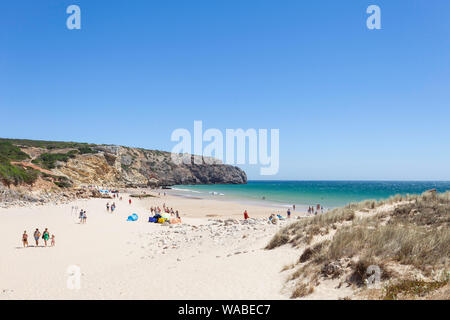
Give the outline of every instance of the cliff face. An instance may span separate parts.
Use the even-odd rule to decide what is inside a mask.
[[[237,167],[218,163],[209,165],[204,163],[199,165],[193,164],[185,164],[177,165],[171,161],[171,153],[158,151],[115,146],[97,146],[92,148],[98,152],[94,154],[77,155],[54,170],[58,174],[66,176],[71,180],[79,184],[87,184],[121,186],[165,186],[181,184],[242,184],[247,182],[246,173]]]
[[[214,159],[214,164],[175,164],[171,158],[171,153],[154,150],[149,150],[111,145],[91,145],[71,143],[40,142],[27,140],[12,140],[8,141],[29,157],[20,161],[10,161],[16,166],[40,171],[40,176],[47,180],[51,180],[59,186],[71,186],[102,185],[112,187],[130,187],[167,186],[179,184],[244,184],[248,181],[245,172],[239,168],[229,165],[225,165]]]

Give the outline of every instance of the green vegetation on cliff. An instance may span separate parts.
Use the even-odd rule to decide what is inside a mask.
[[[0,141],[0,181],[7,185],[15,184],[15,185],[23,183],[30,184],[36,180],[38,176],[38,171],[28,168],[23,168],[19,166],[11,164],[11,161],[20,161],[30,158],[27,154],[23,152],[17,147],[13,145],[9,142]]]
[[[53,169],[56,167],[56,163],[57,161],[66,162],[71,158],[75,158],[75,156],[78,152],[77,150],[73,150],[66,153],[44,153],[39,156],[39,157],[32,161],[33,163],[37,164],[46,169]]]
[[[42,148],[50,150],[56,149],[75,148],[79,149],[80,148],[88,148],[93,145],[86,143],[73,142],[51,141],[38,140],[18,139],[12,139],[0,138],[0,143],[7,142],[13,145],[16,145],[28,147],[35,147]]]

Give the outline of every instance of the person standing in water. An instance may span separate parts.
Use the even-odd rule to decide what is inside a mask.
[[[28,247],[28,235],[25,230],[22,237],[22,240],[24,248],[27,247]]]
[[[39,243],[39,239],[41,234],[38,228],[37,227],[34,233],[34,238],[36,243],[36,247],[38,247]]]
[[[48,241],[50,236],[47,228],[45,228],[45,229],[42,236],[43,239],[46,247],[47,247],[47,241]]]

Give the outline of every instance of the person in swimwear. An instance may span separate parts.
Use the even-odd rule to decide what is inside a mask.
[[[249,216],[246,209],[244,212],[244,218],[246,221],[249,217]]]
[[[52,234],[51,239],[51,245],[52,247],[55,246],[55,236],[56,235]]]
[[[22,240],[24,248],[27,247],[28,247],[28,236],[25,230],[22,237]]]
[[[34,233],[34,238],[36,243],[36,247],[38,247],[39,243],[39,239],[41,234],[38,228],[37,227]]]
[[[42,236],[43,239],[46,247],[47,247],[47,241],[48,241],[50,236],[47,228],[45,228],[45,229]]]

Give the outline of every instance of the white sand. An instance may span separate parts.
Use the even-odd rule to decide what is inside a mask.
[[[116,201],[117,208],[113,215],[107,212],[105,204],[114,200],[98,199],[82,200],[66,205],[50,205],[22,208],[0,209],[0,223],[2,234],[0,245],[0,299],[286,299],[290,297],[280,292],[284,282],[282,267],[295,261],[298,257],[298,252],[285,246],[276,250],[262,250],[280,226],[264,224],[247,225],[235,224],[228,226],[213,223],[206,215],[218,215],[214,218],[232,217],[242,219],[242,212],[246,207],[251,217],[262,216],[267,217],[275,209],[222,201],[188,199],[172,196],[139,200],[133,199],[132,205],[128,205],[128,196],[123,194],[123,201]],[[180,211],[184,223],[173,228],[147,222],[150,214],[149,207],[164,203]],[[45,228],[56,235],[56,247],[37,247],[22,248],[21,236],[25,229],[29,233],[29,245],[34,246],[33,231],[38,227],[42,233]],[[74,264],[81,268],[81,290],[67,289],[67,268]],[[88,217],[86,225],[80,224],[75,213],[71,216],[72,206],[85,209]],[[137,222],[127,222],[125,217],[134,212],[140,214]]]

